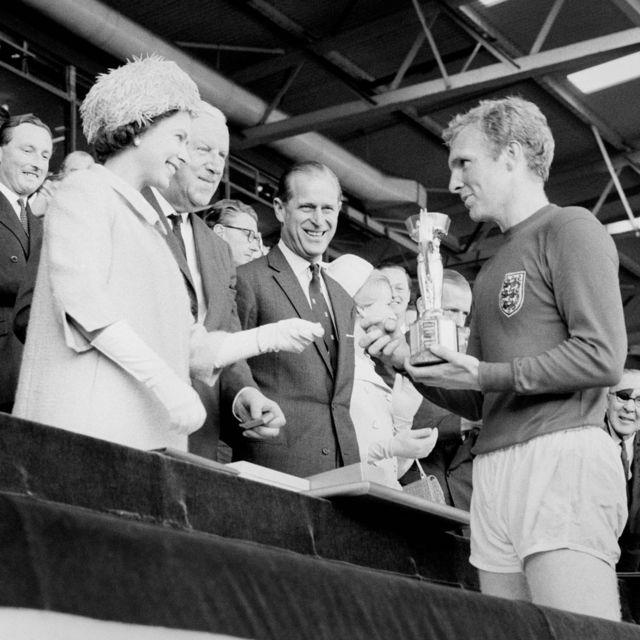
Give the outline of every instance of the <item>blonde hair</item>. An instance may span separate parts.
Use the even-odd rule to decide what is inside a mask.
[[[456,115],[449,123],[443,134],[443,138],[448,147],[463,129],[471,125],[476,125],[492,145],[494,160],[510,142],[518,142],[523,149],[529,169],[544,181],[548,180],[550,167],[554,155],[555,143],[545,116],[534,103],[515,96],[500,99],[480,101],[478,105],[465,113]]]

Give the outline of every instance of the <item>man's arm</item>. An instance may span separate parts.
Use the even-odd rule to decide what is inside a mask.
[[[458,415],[473,421],[481,419],[483,394],[472,389],[477,389],[477,381],[470,376],[469,369],[449,363],[427,367],[410,367],[409,362],[409,347],[404,336],[394,334],[394,326],[382,328],[372,320],[362,319],[362,326],[366,333],[359,344],[371,355],[379,359],[385,364],[392,367],[397,371],[405,372],[411,376],[418,391],[426,398],[441,407]],[[445,388],[438,388],[449,376],[456,385],[464,384],[469,386],[450,387],[457,390],[449,390]],[[479,362],[476,358],[462,354],[454,354],[460,356],[470,365]],[[439,349],[449,352],[446,348],[434,347],[434,353]]]
[[[527,395],[567,393],[594,387],[609,387],[620,379],[627,348],[623,311],[619,292],[617,251],[613,242],[598,222],[581,216],[570,218],[557,225],[549,235],[550,241],[547,258],[557,310],[566,325],[568,337],[555,347],[533,356],[516,357],[510,362],[482,362],[471,356],[456,353],[438,346],[433,351],[448,360],[448,364],[421,368],[406,366],[409,372],[417,382],[451,389],[470,388],[490,392],[513,391],[518,394]]]
[[[277,403],[264,395],[260,390],[253,377],[248,363],[243,360],[230,367],[225,368],[221,376],[221,394],[234,417],[241,422],[255,421],[256,426],[242,430],[242,434],[245,438],[258,440],[277,436],[286,422],[285,416]],[[235,292],[234,300],[230,325],[234,327],[233,331],[255,328],[255,313],[253,322],[249,321],[246,316],[247,308],[256,309],[256,302],[252,287],[245,285],[238,288],[238,281],[235,268],[230,279],[230,286]]]

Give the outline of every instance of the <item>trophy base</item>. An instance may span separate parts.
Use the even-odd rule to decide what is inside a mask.
[[[442,363],[446,361],[431,352],[430,347],[436,343],[458,352],[458,329],[454,321],[441,315],[434,316],[422,316],[411,326],[409,335],[410,353],[409,363],[413,366],[430,366]]]

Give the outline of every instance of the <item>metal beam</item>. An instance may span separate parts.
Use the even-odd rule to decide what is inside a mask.
[[[345,44],[351,45],[355,42],[369,41],[374,33],[374,35],[384,31],[388,27],[389,17],[385,17],[362,24],[334,35],[324,36],[311,44],[307,41],[305,46],[312,46],[315,53],[320,54],[326,54],[332,51],[338,51]],[[252,82],[282,71],[296,65],[303,59],[308,59],[300,48],[303,44],[297,44],[295,48],[280,58],[272,59],[254,64],[236,72],[232,77],[234,81],[244,84]],[[415,12],[411,9],[406,9],[393,16],[399,20],[399,27],[408,31],[415,28]],[[267,17],[262,15],[263,20]],[[295,32],[300,33],[299,29]]]
[[[597,218],[600,212],[614,185],[612,178],[607,183],[596,203],[592,210],[593,215]],[[620,170],[616,170],[616,174],[619,175]]]
[[[409,51],[405,57],[392,81],[389,85],[389,90],[394,90],[399,87],[407,71],[413,62],[426,38],[424,31],[420,31]]]
[[[553,5],[538,34],[529,52],[531,55],[540,51],[560,11],[565,0],[555,0]]]
[[[343,207],[342,211],[349,219],[379,235],[391,239],[397,244],[416,253],[418,249],[417,244],[406,235],[390,229],[370,216],[359,211],[348,205]]]
[[[478,29],[479,25],[473,16],[466,15],[462,9],[467,9],[463,6],[460,12],[456,11],[452,2],[447,2],[447,0],[439,0],[439,4],[442,11],[462,30],[470,37],[482,46],[499,61],[506,62],[514,65],[513,58],[523,54],[525,52],[519,52],[515,55],[505,51],[497,43],[497,39],[491,37],[487,29],[482,26]]]
[[[250,53],[277,55],[283,55],[286,51],[281,48],[271,48],[250,46],[230,45],[201,42],[185,41],[176,41],[175,44],[182,47],[194,49]]]
[[[640,265],[637,261],[630,257],[625,253],[618,248],[618,252],[620,265],[636,277],[640,277]]]
[[[611,2],[619,8],[636,26],[640,26],[640,0],[611,0]]]
[[[265,112],[260,121],[260,125],[266,122],[273,111],[279,107],[281,102],[306,62],[302,61],[295,68],[291,70],[287,78],[274,99],[265,111]]]
[[[441,74],[446,86],[449,87],[449,76],[430,28],[427,24],[424,14],[421,9],[418,0],[412,0],[413,4],[422,27]]]
[[[640,228],[635,221],[634,216],[619,179],[608,152],[605,146],[600,134],[595,126],[592,126],[592,130],[598,146],[615,186],[626,213],[630,221],[636,225],[636,231],[640,232]]]
[[[265,20],[285,36],[287,40],[300,49],[301,60],[310,59],[324,67],[368,105],[374,103],[372,96],[388,92],[388,87],[381,86],[371,89],[377,79],[355,64],[348,58],[331,46],[335,38],[318,39],[307,33],[303,27],[263,0],[247,0],[240,5],[247,11],[256,12]],[[403,121],[439,138],[442,130],[440,125],[427,117],[420,117],[410,108],[398,110],[397,119]],[[237,143],[235,149],[242,150],[255,146],[253,140],[245,138]],[[422,12],[420,16],[427,33],[440,13],[437,9],[432,16],[428,26]],[[293,60],[292,54],[284,56],[279,62]],[[267,120],[263,118],[257,126],[264,126]],[[406,22],[407,16],[403,14],[402,23]],[[425,32],[425,38],[429,40],[429,35]],[[241,71],[235,78],[243,76]],[[410,17],[415,23],[415,16]]]
[[[589,108],[577,94],[577,90],[565,79],[545,77],[535,79],[539,85],[573,113],[582,121],[589,126],[596,126],[605,140],[619,150],[629,150],[629,146],[615,130],[595,112]],[[497,30],[476,11],[468,5],[459,6],[459,12],[474,23],[476,27],[485,33],[485,39],[490,39],[492,44],[498,43],[510,56],[519,56],[523,54],[505,35]],[[618,0],[624,2],[629,0]]]
[[[514,61],[515,65],[503,62],[450,76],[451,89],[447,87],[444,79],[437,79],[402,88],[379,95],[372,99],[372,104],[365,104],[361,101],[345,103],[264,125],[246,129],[242,132],[252,145],[262,144],[313,130],[317,130],[347,119],[362,122],[363,118],[393,112],[412,105],[427,104],[433,106],[444,100],[456,99],[469,94],[494,88],[524,79],[562,70],[569,71],[608,58],[611,53],[640,49],[640,28],[633,28],[628,30],[528,56],[520,57]]]
[[[278,57],[269,59],[252,65],[238,71],[231,75],[231,79],[239,84],[246,85],[291,68],[308,59],[301,51],[295,50]]]

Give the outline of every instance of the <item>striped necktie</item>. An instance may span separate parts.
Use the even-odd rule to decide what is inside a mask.
[[[167,216],[170,220],[172,227],[173,232],[176,239],[179,245],[184,256],[186,257],[186,249],[183,237],[182,238],[181,227],[183,220],[181,214],[177,213]]]
[[[28,237],[29,235],[29,223],[27,209],[25,199],[19,197],[18,201],[20,208],[20,221],[25,232]]]
[[[335,372],[337,364],[337,346],[334,328],[328,305],[322,291],[320,279],[320,265],[316,263],[312,263],[310,267],[312,275],[309,285],[309,296],[312,310],[316,319],[322,326],[324,330],[323,341],[329,355],[332,368]]]

